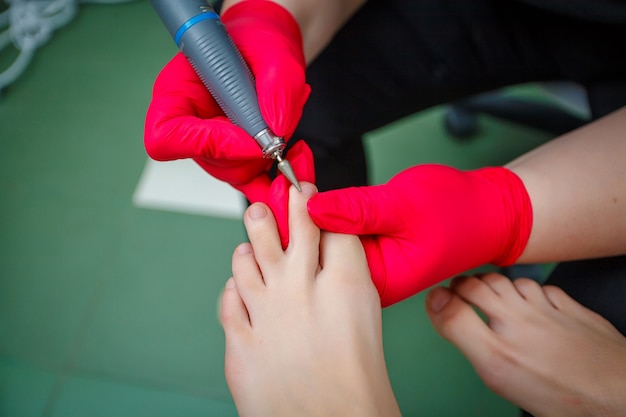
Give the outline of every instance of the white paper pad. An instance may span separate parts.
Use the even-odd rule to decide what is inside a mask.
[[[134,194],[133,201],[136,207],[210,216],[241,219],[245,208],[245,201],[244,196],[225,183],[215,179],[205,172],[193,160],[182,160],[163,162],[159,162],[148,159]]]

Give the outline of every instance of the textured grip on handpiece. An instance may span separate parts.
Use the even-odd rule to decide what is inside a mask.
[[[272,134],[262,116],[260,111],[252,74],[230,37],[214,9],[204,0],[151,0],[152,5],[183,53],[187,58],[202,81],[231,121],[242,128],[258,142],[266,155],[278,151],[279,156],[284,146],[284,141]],[[270,132],[270,140],[267,133]]]

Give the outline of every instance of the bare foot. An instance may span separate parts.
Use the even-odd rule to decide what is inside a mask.
[[[434,326],[440,335],[457,346],[470,361],[483,381],[496,393],[537,416],[626,416],[626,339],[607,320],[576,302],[559,288],[551,286],[542,287],[530,279],[510,280],[498,274],[488,274],[481,277],[461,277],[453,280],[450,289],[436,288],[427,297],[427,311]],[[484,313],[488,321],[484,322],[471,306]]]
[[[233,256],[233,277],[227,283],[222,297],[221,318],[226,337],[225,374],[240,416],[400,416],[388,376],[382,347],[382,323],[380,301],[370,277],[363,249],[357,237],[337,234],[322,234],[307,216],[306,201],[316,191],[313,185],[303,183],[303,193],[290,189],[289,214],[290,243],[286,251],[282,250],[275,222],[270,210],[264,204],[254,204],[245,212],[244,221],[251,244],[245,243],[238,246]]]

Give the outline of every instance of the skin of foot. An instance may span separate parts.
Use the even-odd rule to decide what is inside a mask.
[[[233,277],[227,281],[222,297],[220,315],[226,338],[225,376],[239,414],[243,417],[320,416],[400,416],[388,376],[382,347],[382,322],[380,300],[371,279],[361,244],[356,236],[322,233],[307,216],[306,201],[317,191],[312,184],[302,183],[302,194],[291,187],[289,199],[289,217],[290,243],[286,250],[282,250],[275,221],[268,207],[260,203],[250,205],[243,217],[250,242],[239,245],[234,252],[232,262]]]
[[[427,295],[426,308],[431,321],[439,334],[459,348],[472,364],[486,385],[499,395],[538,417],[626,416],[626,338],[601,316],[579,304],[558,287],[541,285],[529,279],[510,280],[502,275],[492,273],[481,276],[458,277],[451,282],[450,289],[438,286]],[[483,313],[487,320],[480,318],[475,309]]]

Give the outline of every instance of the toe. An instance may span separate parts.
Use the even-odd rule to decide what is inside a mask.
[[[474,276],[454,277],[449,288],[464,300],[473,305],[486,314],[489,319],[501,316],[507,309],[507,305],[503,300],[502,296],[483,280]]]
[[[528,302],[540,307],[546,307],[544,308],[552,307],[552,304],[539,283],[529,278],[519,278],[512,281],[512,283],[518,293]]]
[[[338,276],[361,278],[363,275],[369,279],[369,271],[365,254],[363,247],[358,237],[354,235],[340,234],[325,232],[321,235],[320,250],[320,265],[325,270],[332,270]]]
[[[237,289],[234,278],[230,278],[227,282],[221,297],[220,310],[220,320],[224,329],[225,334],[229,337],[235,337],[250,329],[250,323],[246,307]]]
[[[319,257],[318,252],[320,237],[320,230],[313,222],[310,217],[307,210],[307,202],[317,191],[316,187],[312,184],[303,182],[301,185],[302,191],[298,192],[295,187],[291,187],[289,197],[289,246],[287,251],[302,260],[317,265]]]
[[[567,310],[570,306],[572,299],[567,293],[559,287],[551,285],[547,285],[542,288],[544,294],[546,298],[555,309],[560,310]]]
[[[497,294],[504,298],[519,298],[519,294],[512,283],[511,279],[501,274],[497,273],[486,273],[488,274],[480,275],[480,279],[486,284]]]
[[[551,285],[541,287],[546,298],[553,307],[563,313],[572,317],[576,317],[586,323],[596,327],[604,322],[608,323],[606,319],[599,314],[581,304],[559,287]]]
[[[495,339],[492,332],[471,305],[465,301],[453,292],[443,287],[434,288],[429,294],[426,301],[427,313],[436,331],[444,338],[456,346],[476,366],[486,363],[489,359],[491,349],[485,348],[491,346]]]
[[[232,266],[233,278],[236,284],[238,294],[246,301],[252,301],[261,293],[265,286],[263,276],[257,263],[251,243],[242,243],[234,251],[232,259]]]
[[[244,222],[248,236],[260,265],[263,270],[263,266],[269,266],[279,261],[283,257],[283,252],[276,222],[268,206],[262,203],[253,203],[246,211],[244,218]]]

